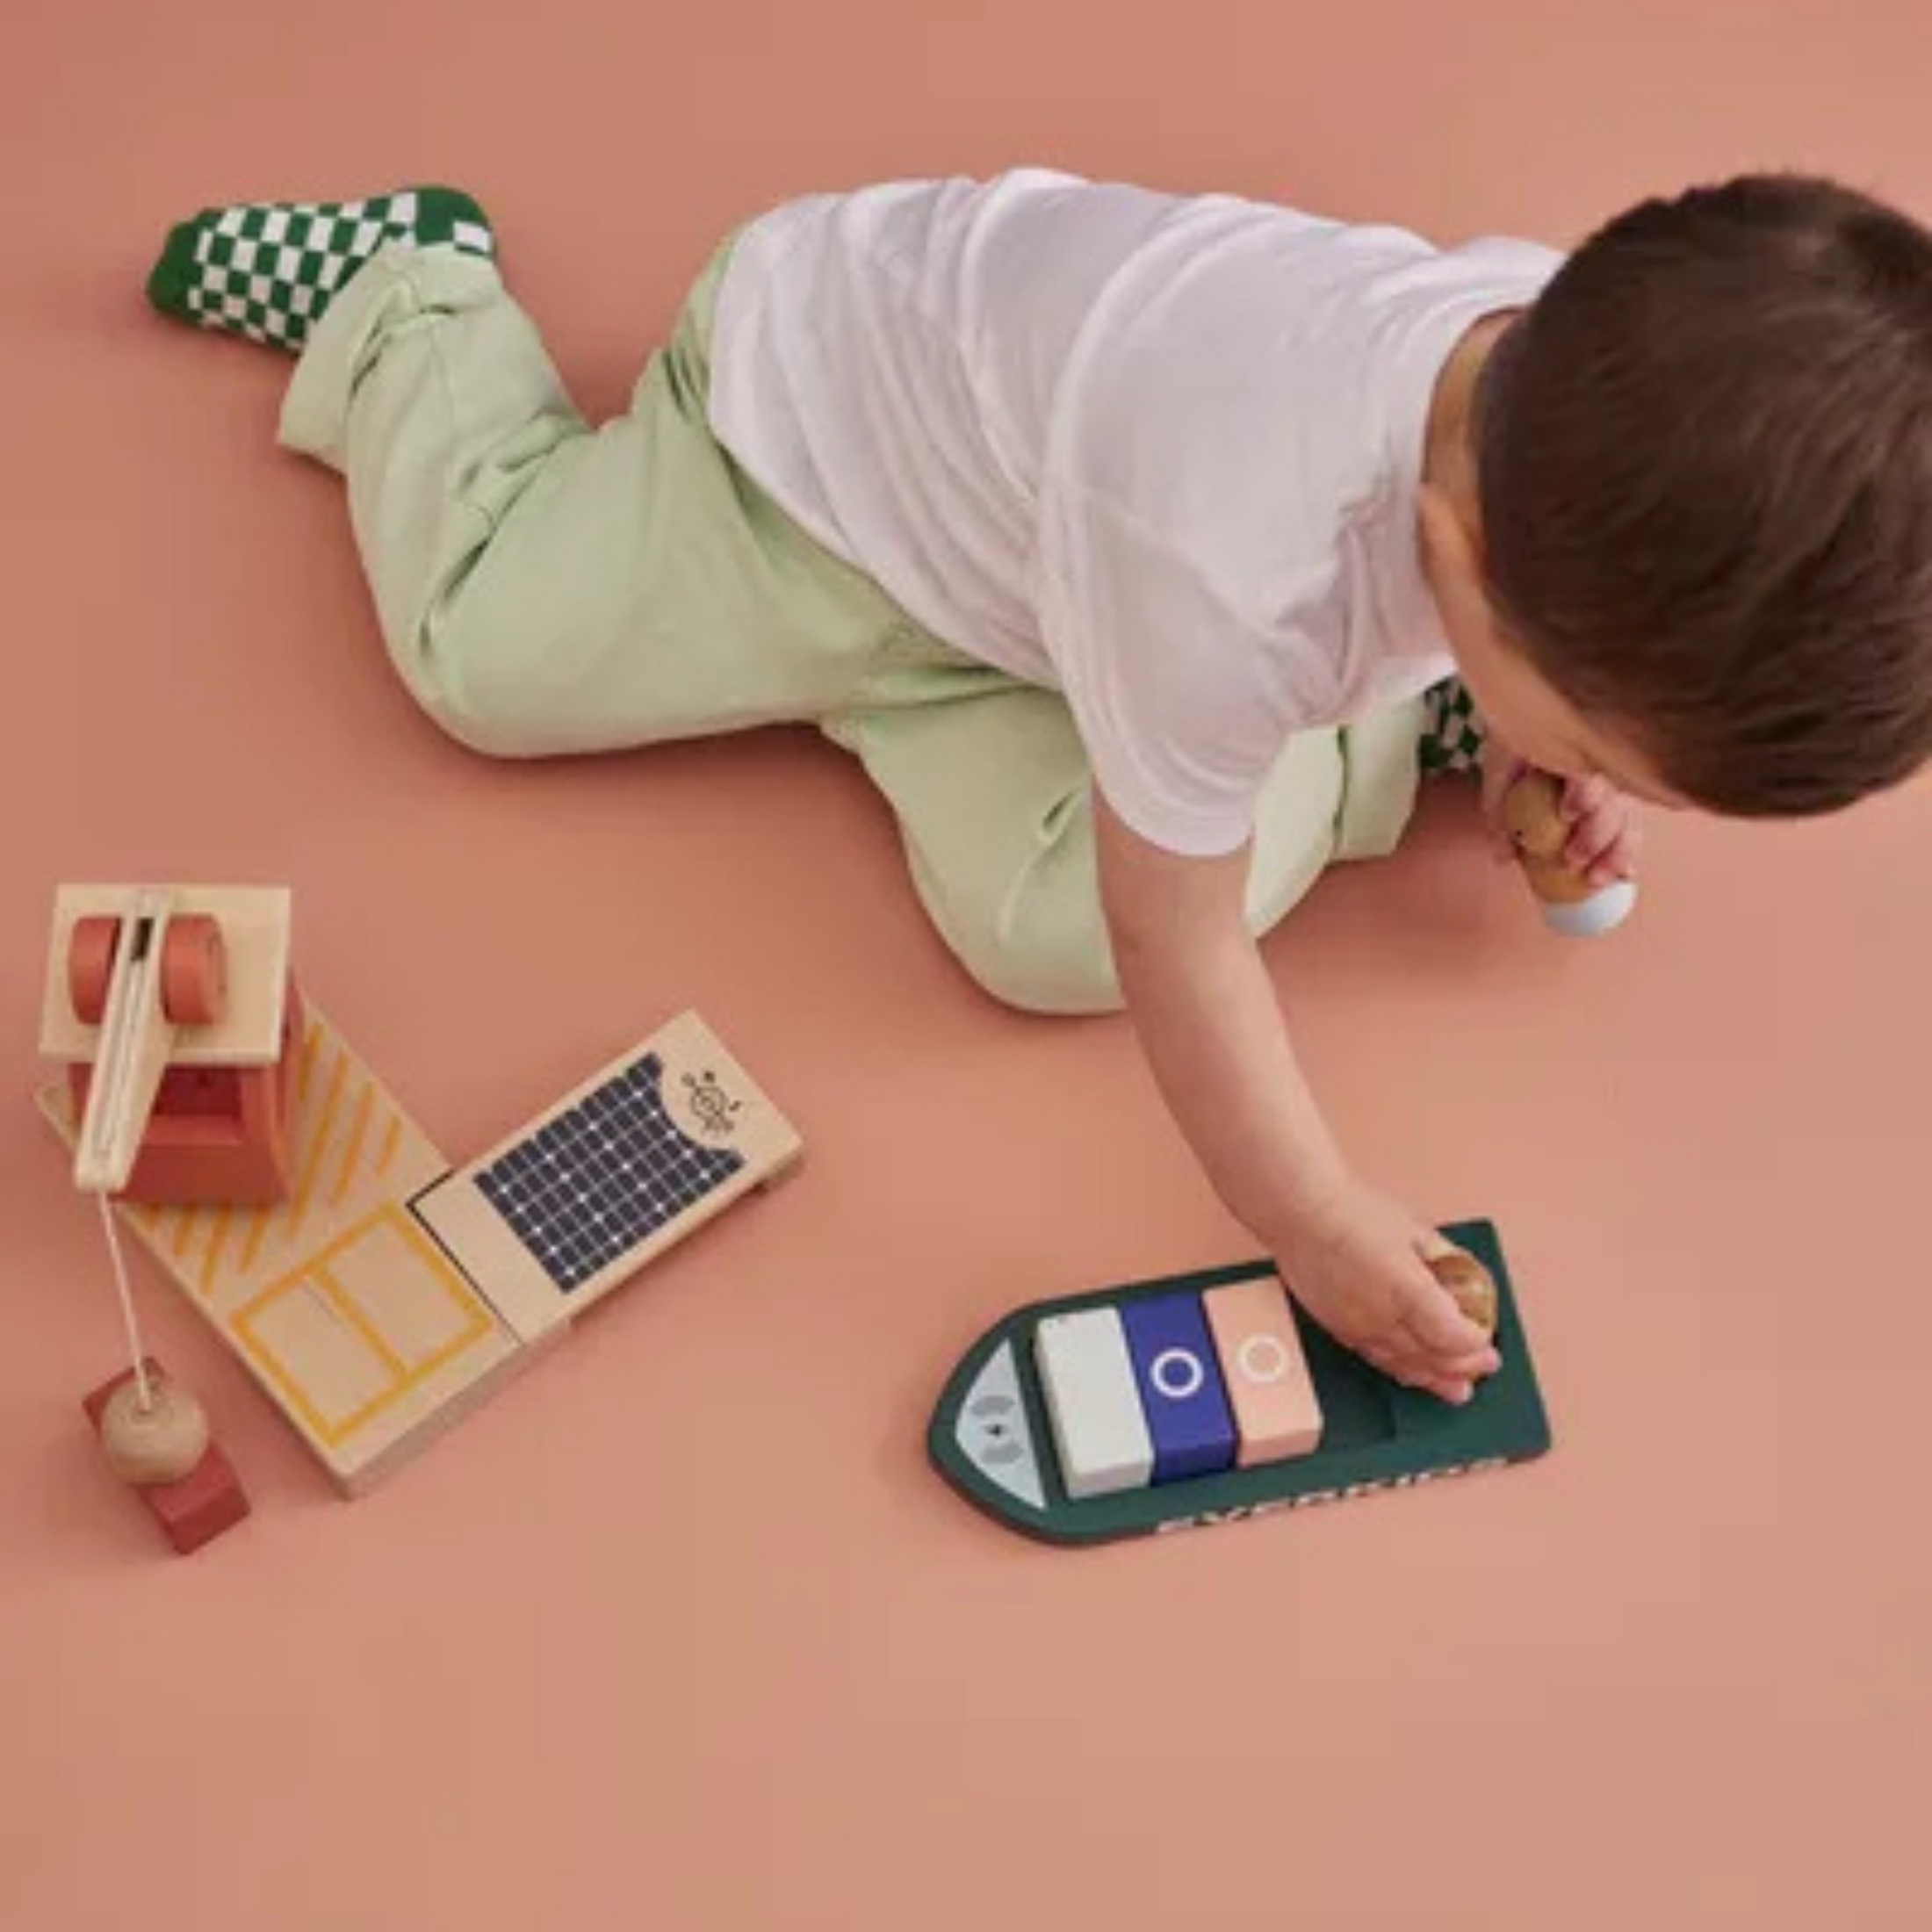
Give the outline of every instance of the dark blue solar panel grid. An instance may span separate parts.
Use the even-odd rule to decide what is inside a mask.
[[[568,1293],[646,1239],[741,1170],[745,1157],[736,1150],[707,1149],[689,1140],[671,1120],[660,1095],[660,1059],[648,1053],[476,1173],[476,1184],[559,1289]]]

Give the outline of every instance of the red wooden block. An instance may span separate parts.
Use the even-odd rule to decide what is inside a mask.
[[[249,1512],[249,1500],[233,1468],[217,1444],[212,1440],[201,1460],[187,1475],[169,1484],[131,1485],[142,1498],[175,1551],[188,1554],[244,1518]],[[132,1367],[121,1371],[85,1397],[83,1406],[97,1432],[106,1403],[118,1388],[134,1378]],[[159,1378],[164,1372],[151,1357],[144,1364],[150,1377]]]

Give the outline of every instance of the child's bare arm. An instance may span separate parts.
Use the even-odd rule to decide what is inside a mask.
[[[1296,1059],[1284,1018],[1244,916],[1249,853],[1207,861],[1178,858],[1143,840],[1095,798],[1100,885],[1124,996],[1156,1079],[1176,1121],[1224,1203],[1275,1258],[1298,1298],[1336,1337],[1397,1378],[1459,1402],[1497,1359],[1481,1332],[1461,1316],[1424,1261],[1434,1232],[1360,1183],[1335,1144]]]

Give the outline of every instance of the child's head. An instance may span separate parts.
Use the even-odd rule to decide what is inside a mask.
[[[1538,301],[1496,337],[1474,382],[1462,514],[1430,513],[1431,563],[1465,680],[1498,732],[1525,756],[1560,771],[1600,768],[1633,790],[1737,817],[1800,816],[1833,811],[1903,781],[1932,757],[1932,235],[1893,210],[1829,182],[1753,177],[1635,208],[1608,224],[1567,260]]]

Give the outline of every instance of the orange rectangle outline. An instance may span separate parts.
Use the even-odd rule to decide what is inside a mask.
[[[262,1289],[233,1315],[227,1326],[234,1341],[318,1439],[330,1447],[336,1446],[497,1327],[488,1304],[452,1262],[415,1223],[398,1200],[385,1201],[339,1233],[325,1247]],[[355,1301],[328,1266],[332,1257],[386,1222],[419,1257],[466,1319],[465,1325],[448,1342],[410,1368],[404,1369],[365,1308]],[[331,1426],[252,1323],[270,1302],[305,1286],[314,1286],[388,1370],[390,1384]]]

